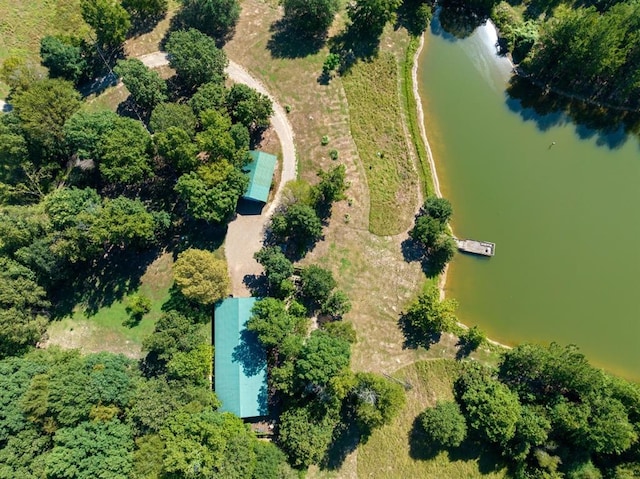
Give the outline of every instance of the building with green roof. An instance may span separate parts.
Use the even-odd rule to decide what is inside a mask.
[[[249,151],[252,161],[242,169],[247,173],[249,180],[249,184],[243,198],[246,199],[266,203],[268,199],[274,172],[277,162],[277,158],[273,155],[258,151]]]
[[[215,372],[215,391],[222,404],[220,410],[233,413],[242,418],[249,418],[267,415],[267,365],[265,352],[256,335],[246,329],[246,324],[250,317],[252,308],[258,298],[227,298],[216,305],[214,314]]]

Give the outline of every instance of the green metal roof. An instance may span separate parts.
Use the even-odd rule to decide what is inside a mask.
[[[268,199],[270,189],[275,168],[278,159],[273,155],[258,151],[249,151],[252,161],[243,170],[249,175],[249,184],[243,198],[266,203]]]
[[[228,298],[217,304],[215,308],[214,330],[215,352],[215,391],[222,404],[220,410],[233,413],[242,418],[262,416],[267,414],[267,379],[266,354],[254,333],[247,330],[245,326],[251,315],[251,310],[257,298]]]

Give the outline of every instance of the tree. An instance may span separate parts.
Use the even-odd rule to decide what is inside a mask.
[[[288,465],[285,454],[273,443],[266,441],[255,441],[254,448],[256,455],[256,466],[252,478],[257,479],[296,479],[298,476],[294,470]]]
[[[132,459],[133,439],[130,427],[115,420],[105,422],[85,422],[73,428],[63,428],[57,431],[54,437],[54,447],[46,457],[46,463],[47,477],[54,478],[63,477],[71,479],[87,479],[99,477],[107,477],[115,479],[128,479],[133,468]]]
[[[343,340],[332,336],[321,330],[317,330],[312,333],[302,349],[294,368],[295,377],[298,383],[305,388],[313,390],[321,389],[327,386],[332,378],[336,376],[349,366],[350,354],[350,344]]]
[[[189,103],[195,114],[199,116],[203,112],[207,110],[217,110],[221,112],[226,109],[227,90],[223,84],[218,82],[209,82],[211,83],[206,83],[199,87],[189,101]]]
[[[50,305],[46,298],[46,293],[35,281],[35,275],[32,271],[16,262],[4,257],[0,257],[0,357],[14,354],[24,351],[27,347],[32,346],[39,340],[44,332],[47,324],[47,309]]]
[[[119,116],[115,113],[109,110],[104,110],[96,112],[91,112],[79,111],[72,115],[64,124],[64,137],[68,150],[80,160],[90,159],[97,160],[99,156],[99,146],[100,142],[105,135],[115,128],[116,123],[119,121]]]
[[[178,76],[187,89],[194,90],[200,86],[210,82],[222,84],[226,77],[224,71],[228,64],[226,54],[221,50],[217,48],[214,40],[195,29],[190,29],[186,31],[179,30],[171,33],[166,44],[166,49],[169,54],[170,66],[175,69]]]
[[[200,150],[207,153],[210,160],[225,160],[239,167],[244,166],[244,162],[248,148],[243,151],[239,151],[235,140],[231,133],[232,124],[229,116],[216,110],[207,110],[200,114],[200,120],[203,131],[197,134],[196,141]]]
[[[281,353],[285,357],[293,357],[298,353],[302,344],[302,340],[308,329],[308,319],[290,313],[283,301],[267,297],[256,302],[252,310],[252,315],[247,324],[247,329],[256,333],[260,342],[267,351]]]
[[[164,132],[171,128],[178,128],[184,131],[192,138],[195,133],[197,120],[191,108],[187,104],[167,103],[161,103],[153,109],[150,120],[149,126],[154,133]]]
[[[476,326],[472,327],[467,329],[460,335],[460,343],[465,352],[470,353],[474,351],[481,345],[486,341],[486,336],[483,331]]]
[[[192,477],[195,470],[198,477],[251,477],[255,466],[255,454],[252,447],[248,448],[243,446],[253,446],[254,439],[241,419],[229,413],[220,413],[209,411],[193,413],[185,411],[179,411],[168,419],[160,434],[165,444],[163,463],[163,473],[168,477]],[[229,471],[229,476],[225,475],[231,466],[229,460],[237,463],[237,467],[244,469],[235,475]]]
[[[131,16],[140,18],[142,19],[150,17],[158,17],[163,16],[166,14],[168,6],[168,0],[122,0],[122,6]]]
[[[511,459],[520,462],[524,462],[527,458],[533,448],[544,446],[551,430],[551,424],[543,409],[531,407],[526,405],[522,407],[520,418],[516,424],[516,431],[514,436],[507,445],[504,454]]]
[[[352,323],[348,321],[331,321],[323,324],[321,329],[331,336],[339,338],[351,344],[355,344],[357,341],[357,335]]]
[[[467,368],[456,382],[455,387],[456,397],[461,406],[470,428],[482,439],[503,446],[515,436],[516,426],[521,416],[521,406],[517,394],[500,382],[492,377],[484,366],[477,366]]]
[[[315,265],[310,265],[302,270],[301,275],[301,291],[304,301],[308,303],[313,307],[319,308],[326,303],[337,284],[331,271]]]
[[[345,192],[347,188],[346,177],[346,169],[344,165],[340,164],[326,171],[320,169],[317,173],[321,180],[318,184],[312,187],[311,193],[315,205],[321,216],[329,216],[332,203],[345,199]]]
[[[82,16],[86,23],[92,27],[96,35],[96,42],[99,47],[110,49],[118,47],[123,43],[131,26],[130,16],[120,3],[113,0],[81,0],[80,4],[81,8]]]
[[[455,401],[438,401],[434,407],[430,407],[426,409],[420,414],[419,419],[420,424],[426,435],[426,440],[428,444],[432,443],[438,446],[450,448],[458,447],[465,440],[467,433],[467,428],[465,419],[461,412],[460,408]]]
[[[204,33],[223,39],[230,34],[239,19],[240,11],[240,5],[238,0],[183,0],[183,7],[180,13],[180,18],[187,26],[195,28]]]
[[[186,297],[205,305],[211,305],[228,294],[230,283],[226,262],[217,258],[215,254],[208,251],[190,248],[179,254],[173,268],[173,276],[177,285]]]
[[[233,121],[238,122],[242,124],[251,130],[259,130],[267,128],[270,123],[270,118],[273,113],[273,106],[269,97],[259,92],[244,84],[235,83],[228,92],[226,101],[227,107]]]
[[[291,291],[293,285],[289,279],[293,274],[294,271],[293,264],[282,252],[280,248],[276,246],[264,246],[260,251],[256,252],[254,256],[257,261],[264,267],[268,290],[273,296],[282,298],[287,296]]]
[[[324,456],[327,449],[332,440],[333,434],[338,418],[331,414],[324,415],[320,417],[311,410],[310,406],[299,408],[293,408],[286,411],[281,415],[278,437],[278,442],[288,456],[291,464],[296,467],[305,468],[312,464],[318,464]]]
[[[323,314],[330,315],[334,320],[342,318],[343,315],[351,311],[351,303],[347,295],[341,290],[337,290],[332,292],[325,302],[321,305],[321,311]]]
[[[105,245],[120,245],[121,247],[133,245],[142,246],[154,239],[157,225],[153,215],[149,213],[140,200],[132,200],[123,196],[112,199],[105,199],[99,213],[89,228],[89,237],[96,244]]]
[[[401,4],[401,0],[358,0],[349,4],[347,10],[348,15],[353,27],[357,30],[372,36],[376,37],[380,36],[384,27],[392,18],[394,13]]]
[[[422,208],[425,214],[443,223],[447,223],[450,219],[453,213],[453,209],[450,202],[447,199],[434,196],[430,196],[425,202]]]
[[[194,169],[202,163],[197,159],[198,149],[187,132],[180,128],[172,126],[163,131],[155,134],[154,139],[158,153],[174,167],[179,173],[185,173]]]
[[[139,183],[152,175],[151,159],[152,145],[151,137],[141,122],[128,118],[119,117],[114,123],[114,127],[101,138],[99,145],[99,171],[103,178],[111,184],[122,184],[126,185]]]
[[[192,322],[184,316],[176,311],[170,311],[163,314],[158,320],[155,326],[153,333],[147,336],[143,340],[143,349],[154,355],[157,359],[167,362],[178,352],[188,352],[197,344],[204,343],[204,337],[199,333],[200,327]]]
[[[280,212],[273,215],[270,228],[273,235],[277,241],[290,242],[298,251],[302,250],[318,241],[322,235],[322,225],[321,221],[314,210],[309,206],[297,203],[288,207],[285,212]]]
[[[423,335],[428,337],[444,332],[448,332],[452,331],[457,321],[456,317],[454,313],[457,306],[455,300],[450,299],[440,300],[440,290],[435,286],[429,286],[410,306],[405,316],[410,325]]]
[[[248,184],[248,178],[236,168],[224,159],[216,162],[199,167],[195,172],[188,173],[180,177],[174,189],[186,203],[188,212],[195,218],[211,222],[224,223],[235,211],[238,199],[245,191]]]
[[[150,298],[142,294],[134,294],[128,299],[126,308],[125,309],[134,324],[139,323],[143,316],[151,311],[152,303]]]
[[[390,423],[403,407],[405,403],[405,393],[402,386],[373,373],[356,373],[356,385],[352,392],[356,421],[362,432],[366,435],[370,434],[374,429]]]
[[[10,56],[3,61],[0,70],[0,78],[14,90],[26,90],[32,83],[43,80],[47,77],[46,69],[39,64],[20,56]]]
[[[201,343],[194,348],[188,351],[177,351],[167,363],[167,375],[169,379],[184,381],[189,384],[201,386],[207,385],[212,374],[213,354],[213,349],[211,345],[206,343]]]
[[[338,0],[284,0],[283,4],[284,8],[285,18],[298,30],[308,35],[324,35],[331,25],[340,5]]]
[[[42,155],[47,158],[62,156],[64,149],[64,134],[63,125],[81,106],[80,95],[73,87],[72,83],[58,79],[46,79],[32,83],[27,90],[16,91],[12,98],[12,103],[31,150]]]
[[[138,59],[128,59],[124,60],[119,60],[114,68],[114,72],[119,76],[130,93],[133,100],[144,112],[150,112],[159,104],[167,100],[167,86],[165,81],[159,76],[157,72],[152,70],[147,67]]]
[[[86,75],[88,66],[80,45],[76,45],[59,37],[51,36],[44,36],[40,42],[40,54],[43,66],[48,67],[50,78],[62,78],[70,81],[76,84]]]

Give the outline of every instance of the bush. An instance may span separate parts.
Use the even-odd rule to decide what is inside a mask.
[[[145,314],[149,313],[151,309],[152,303],[151,299],[146,296],[142,294],[135,294],[129,298],[128,303],[127,301],[126,311],[129,315],[131,320],[136,323],[140,321]]]
[[[465,419],[458,405],[455,401],[438,401],[434,407],[427,408],[419,415],[418,420],[426,435],[427,443],[433,443],[442,447],[458,447],[465,440],[467,433],[467,427]]]

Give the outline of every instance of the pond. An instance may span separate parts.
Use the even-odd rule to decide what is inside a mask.
[[[453,230],[457,237],[496,242],[496,256],[490,259],[457,254],[449,270],[445,294],[459,300],[459,319],[467,325],[477,325],[495,340],[512,345],[523,341],[549,343],[577,344],[593,364],[631,379],[640,379],[640,240],[640,145],[635,137],[627,137],[622,130],[604,133],[578,125],[559,112],[540,116],[505,93],[511,69],[509,61],[496,55],[495,32],[491,24],[480,27],[466,39],[457,39],[443,32],[436,19],[427,33],[419,73],[427,133],[434,155],[443,195],[454,204]]]

